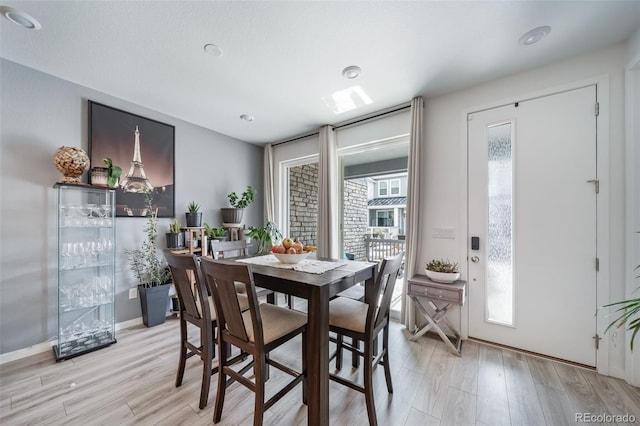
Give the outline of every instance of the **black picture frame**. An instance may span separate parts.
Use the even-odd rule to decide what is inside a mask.
[[[116,217],[146,217],[148,213],[143,191],[150,191],[153,196],[153,204],[160,218],[175,218],[175,126],[154,120],[93,101],[88,100],[89,114],[89,155],[92,167],[104,167],[103,158],[110,158],[114,164],[122,168],[122,174],[116,192]],[[136,138],[138,141],[139,155],[136,154]]]

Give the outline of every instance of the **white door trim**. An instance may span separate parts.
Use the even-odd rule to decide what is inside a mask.
[[[460,139],[460,163],[464,165],[461,169],[460,179],[463,190],[460,194],[460,203],[461,207],[459,224],[463,238],[460,239],[460,259],[465,259],[469,251],[470,237],[468,229],[468,153],[467,149],[468,137],[467,116],[472,113],[538,97],[546,96],[587,86],[596,85],[597,89],[597,97],[600,107],[599,116],[597,122],[597,172],[600,183],[600,191],[597,206],[597,228],[598,256],[600,260],[600,269],[598,273],[596,294],[598,307],[610,302],[609,295],[610,246],[609,235],[609,205],[610,201],[609,158],[610,140],[609,136],[610,118],[610,102],[609,75],[601,75],[589,79],[573,82],[519,95],[504,99],[466,108],[461,112],[460,123],[461,134]],[[604,336],[604,331],[608,325],[607,319],[598,311],[597,322],[597,331],[602,339],[596,355],[596,367],[598,372],[605,375],[609,375],[609,361],[610,341],[609,336]],[[463,338],[468,338],[469,324],[469,304],[465,304],[461,314],[461,333]],[[467,262],[461,262],[460,266],[463,279],[468,278],[468,271]]]
[[[636,119],[640,113],[640,54],[625,68],[625,84],[626,89],[625,109],[626,113],[625,122],[625,129],[626,139],[625,154],[626,162],[625,166],[626,174],[625,178],[626,186],[626,204],[625,249],[626,253],[625,266],[625,295],[631,298],[631,293],[637,286],[637,271],[633,271],[640,258],[640,238],[637,233],[640,229],[640,199],[638,195],[640,190],[640,124]],[[635,386],[640,386],[640,351],[631,352],[628,340],[625,340],[625,380]],[[626,333],[629,339],[631,333]],[[635,344],[638,345],[638,337]]]

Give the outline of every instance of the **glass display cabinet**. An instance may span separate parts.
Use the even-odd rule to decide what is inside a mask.
[[[53,349],[57,360],[63,360],[102,348],[116,342],[115,331],[115,193],[113,189],[83,185],[77,185],[57,183],[55,187],[58,195],[58,343]]]

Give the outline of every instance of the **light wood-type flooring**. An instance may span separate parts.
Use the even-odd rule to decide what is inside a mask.
[[[375,370],[375,396],[379,425],[576,425],[576,413],[635,415],[635,424],[640,424],[640,390],[618,379],[602,376],[592,371],[469,341],[463,342],[461,359],[449,353],[442,342],[429,336],[422,337],[416,342],[409,342],[407,329],[393,322],[391,334],[391,365],[393,376],[394,394],[387,394],[382,367]],[[174,386],[178,355],[179,328],[177,319],[168,319],[166,323],[152,328],[139,327],[118,331],[117,344],[58,364],[50,352],[0,365],[0,425],[77,425],[211,425],[216,391],[217,375],[213,377],[208,406],[203,410],[198,409],[201,363],[195,357],[188,360],[183,384],[179,389]],[[368,425],[363,394],[330,382],[330,413],[332,425]],[[301,400],[301,389],[300,385],[265,413],[265,425],[307,425],[307,411]],[[220,425],[243,425],[252,423],[253,393],[235,382],[228,390]],[[273,353],[272,357],[293,366],[300,366],[300,340],[295,340]],[[266,392],[283,382],[276,369],[271,369],[272,373]],[[341,373],[350,375],[352,367],[346,366]],[[349,365],[350,358],[347,354],[345,364]]]

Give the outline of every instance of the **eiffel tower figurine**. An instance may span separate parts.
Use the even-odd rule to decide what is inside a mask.
[[[131,162],[131,166],[129,171],[121,183],[121,188],[126,192],[139,193],[151,191],[153,190],[153,186],[145,174],[140,152],[140,143],[139,139],[140,133],[137,125],[136,127],[135,134],[135,141],[133,159]]]

